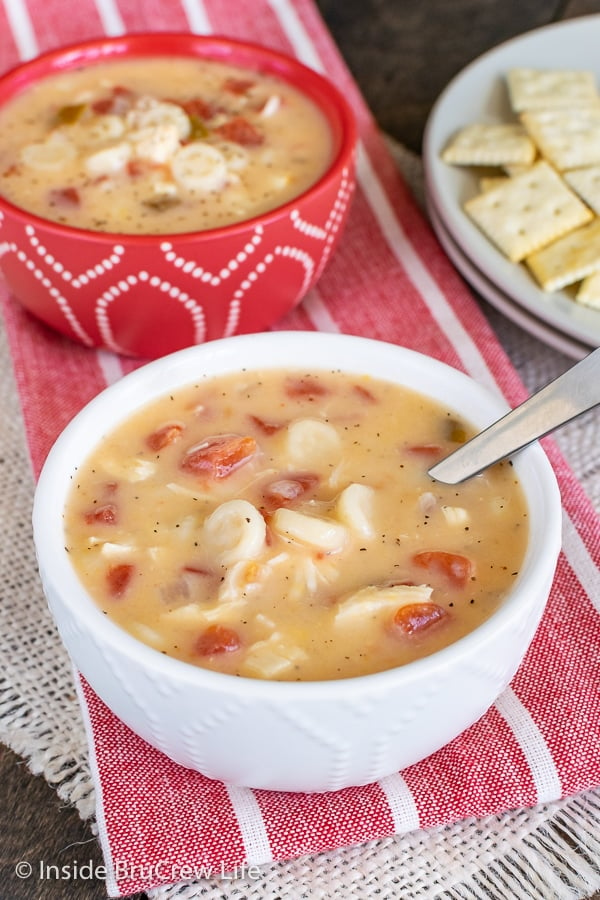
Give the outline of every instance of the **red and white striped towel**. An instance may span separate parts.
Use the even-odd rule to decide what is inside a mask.
[[[597,515],[553,443],[545,444],[559,479],[564,503],[564,544],[549,605],[531,649],[509,688],[484,717],[450,745],[419,764],[369,786],[322,795],[303,795],[234,789],[177,766],[139,739],[114,717],[80,678],[80,696],[89,732],[90,754],[97,785],[97,814],[112,895],[127,894],[187,878],[220,873],[366,841],[383,836],[550,801],[600,785],[600,538]],[[14,0],[0,7],[0,58],[3,69],[56,45],[103,33],[165,29],[223,33],[260,42],[293,55],[335,80],[356,110],[361,139],[358,161],[359,185],[346,232],[316,291],[278,327],[343,331],[393,341],[431,355],[464,370],[515,404],[524,398],[524,390],[491,329],[445,257],[402,182],[360,94],[311,0],[154,0],[150,5],[126,0]],[[82,405],[136,363],[77,346],[46,329],[21,310],[0,286],[0,298],[10,342],[34,471],[37,475],[53,440]]]

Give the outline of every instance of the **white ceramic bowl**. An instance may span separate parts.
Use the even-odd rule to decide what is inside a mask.
[[[232,338],[186,349],[144,366],[98,395],[67,427],[48,456],[37,487],[33,517],[36,549],[46,596],[64,642],[76,666],[99,696],[131,729],[180,764],[226,782],[249,787],[298,791],[321,791],[368,783],[419,761],[452,740],[485,712],[511,679],[533,637],[549,594],[560,545],[561,502],[553,471],[542,449],[535,445],[519,453],[513,462],[529,503],[530,541],[517,583],[499,610],[473,633],[429,657],[393,670],[344,680],[306,683],[272,682],[221,675],[174,660],[141,643],[106,618],[80,584],[64,548],[62,513],[75,469],[108,430],[149,400],[196,379],[199,373],[216,375],[246,368],[297,366],[362,373],[404,384],[443,402],[480,428],[507,410],[503,402],[457,370],[398,346],[350,336],[295,332],[273,332]]]

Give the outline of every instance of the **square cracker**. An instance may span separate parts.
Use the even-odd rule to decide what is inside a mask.
[[[547,246],[527,257],[525,262],[537,280],[545,291],[555,291],[581,280],[600,269],[600,218],[595,218],[592,222],[569,233]]]
[[[480,178],[478,182],[479,190],[482,192],[490,190],[502,185],[508,181],[508,176],[504,175],[487,175]]]
[[[578,303],[595,309],[600,310],[600,270],[586,277],[582,282],[578,290],[575,298]]]
[[[527,171],[536,160],[535,160],[530,164],[510,164],[502,166],[503,171],[509,176],[513,176],[521,173]]]
[[[514,112],[519,113],[531,109],[559,108],[568,109],[578,106],[592,106],[600,102],[594,72],[582,70],[540,69],[517,67],[509,70],[506,76],[510,102]]]
[[[521,121],[542,155],[558,169],[562,170],[600,164],[600,106],[595,108],[589,107],[583,108],[530,110],[521,114]]]
[[[465,211],[494,244],[512,261],[519,262],[532,253],[593,218],[593,213],[568,187],[547,162],[541,160],[528,171],[510,178],[502,185],[477,195],[466,202],[464,206]]]
[[[475,123],[460,129],[449,141],[442,153],[442,159],[447,163],[458,165],[493,166],[516,164],[528,164],[533,162],[537,151],[525,128],[520,123]]]
[[[562,176],[566,182],[591,209],[600,217],[600,165],[565,171]]]

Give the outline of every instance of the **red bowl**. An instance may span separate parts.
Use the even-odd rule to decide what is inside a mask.
[[[136,235],[95,232],[57,224],[22,210],[0,196],[0,267],[11,292],[29,311],[60,332],[88,346],[97,346],[126,355],[154,358],[191,345],[239,333],[263,331],[294,307],[316,282],[339,239],[355,185],[356,128],[352,112],[338,90],[329,81],[297,61],[267,48],[226,38],[174,33],[150,33],[98,39],[51,51],[13,69],[0,79],[0,106],[34,83],[59,71],[127,57],[166,55],[207,58],[273,74],[305,93],[321,109],[330,125],[334,141],[333,161],[324,175],[302,195],[270,212],[228,227],[180,234]]]

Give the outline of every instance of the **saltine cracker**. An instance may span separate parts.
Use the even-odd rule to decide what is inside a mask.
[[[580,167],[600,164],[600,107],[587,108],[530,110],[521,114],[521,121],[542,155],[560,171]]]
[[[536,156],[535,145],[523,126],[518,123],[476,123],[462,128],[452,137],[442,153],[442,159],[447,163],[455,165],[496,166],[515,164],[531,164]]]
[[[594,218],[592,222],[569,233],[540,250],[527,257],[525,261],[528,267],[544,290],[549,292],[556,291],[575,283],[600,270],[600,218]]]
[[[600,217],[600,165],[565,171],[562,176],[568,184],[589,207]]]
[[[519,113],[533,109],[571,109],[576,106],[591,106],[600,102],[594,73],[586,70],[540,69],[521,67],[514,67],[507,72],[506,77],[510,103],[514,112]]]
[[[592,219],[594,214],[569,188],[549,164],[541,160],[528,171],[510,178],[503,184],[477,195],[466,202],[464,210],[493,243],[513,262],[520,262],[532,253]]]
[[[584,279],[581,283],[575,297],[576,301],[581,304],[600,311],[600,271],[596,271]]]

